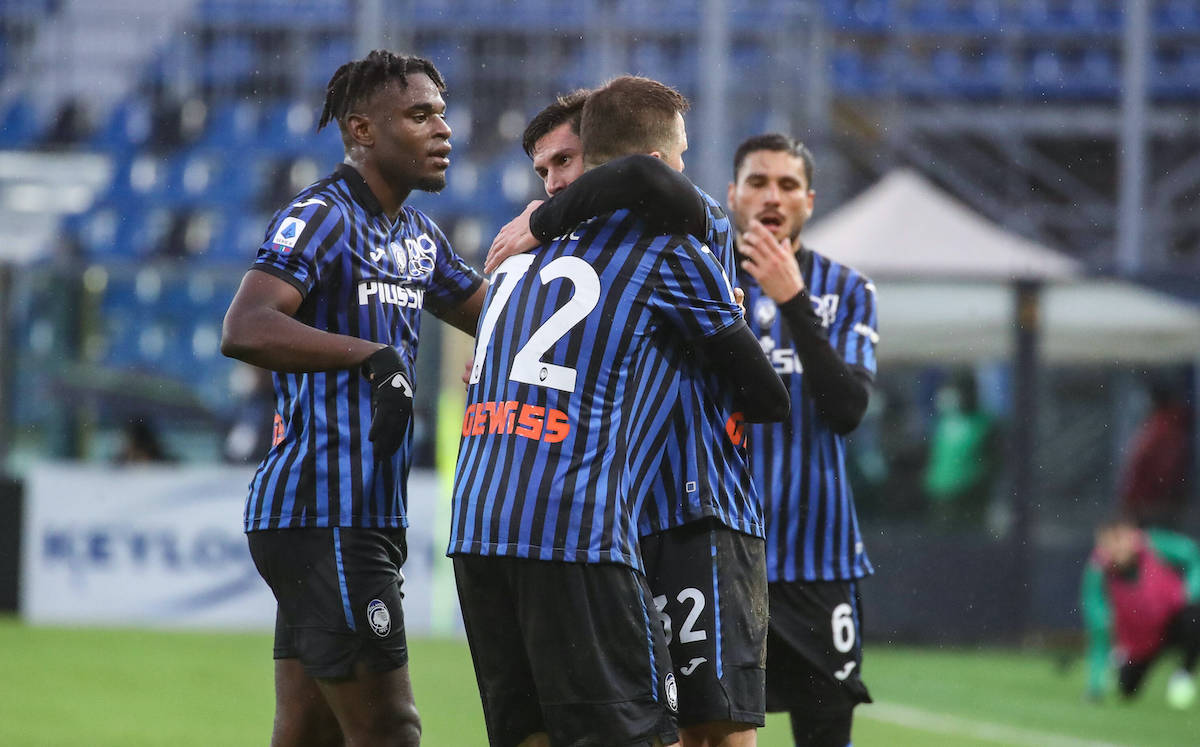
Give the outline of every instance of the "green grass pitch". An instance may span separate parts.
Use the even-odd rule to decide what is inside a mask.
[[[27,627],[12,619],[0,619],[0,746],[266,745],[273,714],[269,634],[214,634]],[[1082,666],[1061,673],[1049,657],[1035,654],[931,650],[868,645],[864,675],[879,705],[859,709],[853,739],[858,747],[917,745],[929,746],[1022,745],[1081,747],[1085,745],[1200,745],[1200,704],[1185,712],[1169,710],[1163,698],[1166,664],[1153,674],[1142,697],[1131,703],[1088,704],[1081,700]],[[467,648],[460,640],[411,640],[413,684],[424,724],[424,744],[434,747],[468,747],[485,744],[480,709]],[[791,744],[786,719],[772,715],[758,742],[768,747]]]

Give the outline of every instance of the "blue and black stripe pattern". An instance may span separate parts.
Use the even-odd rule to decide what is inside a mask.
[[[624,210],[586,222],[535,253],[510,258],[497,270],[482,312],[455,479],[450,554],[494,555],[588,563],[620,562],[640,569],[629,453],[642,445],[631,442],[645,429],[639,418],[660,410],[667,418],[680,393],[671,355],[681,349],[664,341],[693,340],[719,333],[742,318],[713,254],[694,238],[646,234],[642,222]],[[641,453],[642,466],[651,475],[661,460],[661,453]]]
[[[410,371],[414,368],[422,307],[437,313],[462,303],[483,280],[454,252],[437,226],[421,212],[405,206],[395,223],[386,215],[360,175],[345,164],[328,177],[307,188],[275,215],[252,267],[290,282],[304,296],[295,318],[318,329],[388,344],[398,348]],[[275,442],[253,475],[245,515],[245,531],[305,527],[339,527],[395,528],[407,526],[405,484],[410,462],[411,431],[394,457],[376,461],[368,435],[370,424],[370,388],[357,369],[305,373],[275,373],[276,407]]]
[[[732,529],[758,537],[763,537],[762,506],[751,476],[748,453],[739,442],[743,430],[735,417],[732,397],[713,376],[696,363],[693,355],[674,340],[665,345],[679,381],[680,394],[677,405],[669,411],[663,402],[645,402],[646,413],[640,420],[645,432],[632,441],[631,464],[637,501],[643,505],[639,515],[639,532],[644,536],[711,516]],[[735,258],[730,221],[719,204],[700,189],[709,216],[705,244],[711,248],[729,281],[736,277]],[[662,453],[660,467],[647,472],[648,458]],[[711,295],[716,289],[702,289],[698,292]]]
[[[748,435],[755,481],[763,499],[766,519],[766,550],[769,582],[859,579],[874,572],[865,551],[846,472],[844,439],[828,427],[805,389],[803,371],[790,334],[775,305],[748,274],[742,273],[738,280],[745,291],[748,322],[788,387],[792,400],[791,417],[783,423],[753,426]],[[874,375],[876,371],[875,347],[878,341],[875,289],[870,280],[852,269],[805,248],[801,262],[802,275],[817,314],[828,333],[829,342],[846,363]]]

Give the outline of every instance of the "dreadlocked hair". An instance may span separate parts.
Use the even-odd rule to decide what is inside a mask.
[[[341,123],[346,115],[394,79],[406,88],[408,75],[422,73],[428,76],[440,92],[445,90],[445,84],[440,74],[432,62],[421,57],[398,55],[386,50],[374,50],[362,59],[345,63],[337,69],[327,84],[323,110],[317,126],[317,132],[333,121]]]

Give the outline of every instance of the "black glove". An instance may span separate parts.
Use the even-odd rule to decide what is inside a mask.
[[[413,388],[400,355],[395,347],[387,346],[367,357],[362,365],[363,374],[371,380],[371,410],[372,416],[369,439],[375,446],[375,458],[379,460],[391,457],[399,448],[407,430],[412,411]]]

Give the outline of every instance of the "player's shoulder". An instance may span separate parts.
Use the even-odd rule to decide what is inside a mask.
[[[332,184],[333,177],[327,177],[302,190],[277,211],[272,218],[268,234],[270,243],[285,253],[308,244],[316,236],[326,237],[337,234],[345,216],[345,206],[340,196]]]
[[[860,289],[873,294],[875,290],[875,285],[869,277],[851,266],[840,262],[806,245],[805,250],[811,255],[815,271],[819,270],[822,276],[832,278],[845,277],[845,292],[854,292]]]
[[[331,218],[343,218],[346,208],[344,195],[337,187],[338,178],[336,174],[331,174],[301,190],[276,212],[275,221],[279,222],[285,218],[296,218],[307,222],[322,222]]]
[[[401,209],[400,220],[419,230],[441,234],[441,229],[433,218],[418,208],[404,204]]]

